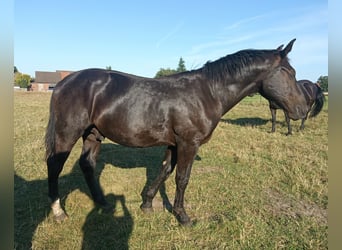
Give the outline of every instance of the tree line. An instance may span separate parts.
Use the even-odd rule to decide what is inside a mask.
[[[179,73],[186,71],[185,62],[181,56],[178,63],[178,67],[176,69],[166,68],[160,68],[160,70],[156,73],[155,78],[158,78],[174,74]]]
[[[324,92],[328,92],[328,76],[320,76],[317,81],[317,82],[320,86],[321,88]]]

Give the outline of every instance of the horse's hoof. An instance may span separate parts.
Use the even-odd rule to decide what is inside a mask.
[[[144,205],[143,203],[140,207],[143,212],[147,214],[149,213],[153,213],[154,211],[152,206],[150,207],[144,206]]]
[[[194,224],[190,219],[186,221],[181,222],[183,221],[179,221],[180,225],[184,227],[192,227],[190,226],[194,225]]]
[[[173,209],[173,213],[177,220],[180,224],[180,225],[185,226],[191,226],[192,224],[192,222],[189,216],[184,212],[178,213],[174,210]]]

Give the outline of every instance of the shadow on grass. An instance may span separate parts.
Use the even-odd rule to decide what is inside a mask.
[[[83,234],[82,250],[105,249],[129,249],[128,242],[134,225],[132,217],[127,208],[125,202],[125,197],[122,195],[117,196],[112,194],[108,194],[106,198],[108,202],[114,205],[112,213],[102,213],[95,207],[88,215],[84,224],[82,228]],[[118,216],[112,215],[117,209],[117,204],[121,204],[123,212],[123,216]]]
[[[14,244],[15,249],[31,249],[34,234],[39,224],[46,219],[50,212],[50,206],[47,194],[47,179],[31,180],[26,180],[15,173],[14,178],[14,209],[15,216],[14,225],[15,229]],[[116,144],[106,143],[101,145],[101,151],[98,157],[95,173],[98,180],[106,164],[110,164],[116,167],[127,169],[141,167],[146,168],[146,183],[141,192],[142,196],[146,192],[147,188],[158,175],[163,157],[164,157],[165,147],[137,148],[130,148],[121,146]],[[89,213],[82,229],[84,233],[83,248],[94,249],[94,243],[91,243],[94,234],[102,234],[101,244],[105,246],[111,246],[119,244],[124,249],[128,249],[128,242],[133,226],[133,220],[125,204],[125,198],[122,196],[117,196],[109,193],[106,197],[110,203],[116,206],[119,201],[124,212],[124,216],[117,218],[112,213],[101,216],[96,208]],[[64,203],[68,195],[73,191],[78,189],[87,195],[91,198],[90,192],[83,177],[77,160],[74,165],[70,173],[59,177],[59,187],[62,206],[65,207]],[[172,207],[165,190],[165,185],[162,185],[159,191],[163,200],[164,207],[171,212]],[[107,234],[98,229],[99,224],[95,223],[97,221],[102,221],[102,227],[111,232],[111,237],[102,235]]]
[[[220,120],[221,122],[231,124],[240,126],[245,127],[255,127],[262,126],[268,123],[269,121],[271,124],[271,120],[259,118],[257,117],[249,117],[245,118],[229,119],[222,119]],[[287,127],[287,123],[284,121],[276,121],[276,126],[285,127]],[[270,126],[269,133],[273,133],[271,131],[271,127]],[[287,133],[283,133],[281,134],[287,135]]]
[[[28,181],[21,177],[16,174],[14,176],[14,249],[33,249],[31,244],[34,233],[37,227],[46,217],[49,214],[50,210],[47,197],[45,190],[47,189],[47,180],[36,180]]]
[[[142,202],[148,189],[148,188],[157,177],[159,173],[161,166],[162,161],[165,153],[166,147],[133,148],[129,147],[125,147],[117,144],[106,143],[101,145],[101,151],[97,163],[97,169],[102,172],[104,165],[109,164],[113,165],[113,166],[125,169],[138,168],[146,168],[146,181],[144,186],[141,192]],[[167,196],[166,191],[165,184],[163,183],[160,188],[159,191],[163,201],[163,206],[170,212],[172,212],[172,206]],[[96,174],[98,177],[102,174],[100,172]]]
[[[258,117],[254,117],[252,118],[248,117],[246,118],[228,119],[221,119],[221,122],[235,125],[244,126],[260,126],[264,125],[270,121],[271,120],[259,118]]]

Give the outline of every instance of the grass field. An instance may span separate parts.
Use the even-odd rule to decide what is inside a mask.
[[[139,207],[142,201],[140,193],[157,174],[164,154],[164,147],[141,149],[126,148],[113,143],[106,139],[103,143],[97,166],[97,175],[108,200],[114,204],[116,209],[114,213],[106,214],[94,206],[77,162],[81,151],[81,140],[76,144],[60,176],[60,193],[69,219],[59,225],[53,220],[47,195],[47,173],[44,158],[44,137],[48,116],[50,93],[14,92],[14,141],[15,243],[14,249],[199,249],[327,249],[328,167],[327,163],[328,143],[328,103],[316,118],[308,120],[304,131],[298,132],[300,121],[293,122],[293,136],[285,136],[287,129],[282,112],[278,110],[278,120],[276,133],[268,133],[271,129],[270,114],[267,101],[259,96],[247,97],[224,116],[215,131],[211,140],[200,148],[185,196],[185,205],[188,213],[195,223],[190,227],[180,227],[171,213],[164,208],[163,203],[167,198],[173,203],[175,189],[174,174],[165,182],[165,187],[156,197],[154,203],[155,212],[151,214],[143,214]]]

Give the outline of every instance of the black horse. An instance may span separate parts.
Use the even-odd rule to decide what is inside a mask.
[[[323,107],[325,99],[323,92],[319,85],[315,83],[315,84],[308,80],[298,80],[297,83],[302,92],[302,95],[305,97],[308,108],[308,112],[301,122],[300,130],[304,130],[304,124],[309,114],[309,118],[315,117],[319,114]],[[269,106],[271,111],[272,119],[272,128],[271,132],[275,132],[276,118],[276,109],[283,109],[274,101],[269,100]],[[292,128],[290,124],[290,118],[285,109],[284,111],[285,119],[288,127],[288,131],[287,135],[292,135]],[[295,95],[291,98],[296,98],[297,95]]]
[[[176,177],[176,192],[172,212],[181,224],[192,223],[184,208],[184,192],[188,183],[193,162],[200,145],[207,142],[223,115],[247,95],[258,92],[278,102],[286,111],[291,119],[303,119],[309,110],[305,99],[296,83],[294,70],[289,63],[287,54],[291,51],[295,38],[284,49],[262,50],[243,50],[215,61],[206,63],[202,68],[158,79],[146,78],[115,71],[98,69],[87,69],[70,74],[56,85],[51,98],[50,107],[50,115],[46,135],[46,158],[48,169],[49,196],[52,201],[52,209],[56,220],[63,220],[66,216],[60,205],[58,186],[58,177],[69,154],[78,139],[83,137],[83,147],[79,163],[95,203],[105,207],[109,206],[99,185],[94,176],[94,170],[102,139],[106,137],[119,144],[132,147],[148,147],[158,145],[168,145],[159,175],[149,188],[141,206],[142,211],[152,211],[152,201],[159,188],[177,166]],[[289,94],[298,96],[295,101],[289,102]]]

